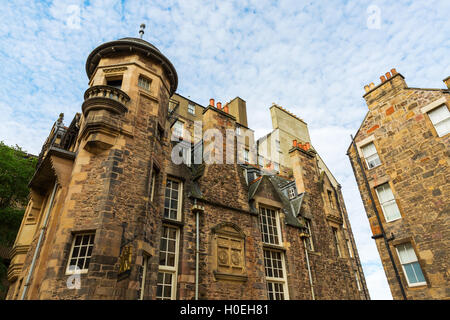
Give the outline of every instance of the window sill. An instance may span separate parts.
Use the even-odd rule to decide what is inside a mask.
[[[163,218],[162,220],[163,224],[167,224],[174,225],[182,227],[184,226],[184,222],[177,220],[175,220],[167,218]]]
[[[231,274],[214,271],[214,273],[213,271],[216,280],[226,280],[230,281],[247,282],[248,280],[248,276],[246,275]]]
[[[391,220],[387,221],[386,219],[386,223],[390,223],[401,219],[403,217],[401,217]]]
[[[283,246],[271,244],[265,243],[263,243],[263,248],[268,249],[273,249],[277,250],[286,251],[286,247],[285,249]]]

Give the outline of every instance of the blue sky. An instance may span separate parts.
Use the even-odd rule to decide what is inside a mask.
[[[255,0],[227,1],[44,1],[1,1],[0,22],[0,68],[3,79],[0,83],[0,113],[2,120],[0,139],[11,146],[16,144],[37,155],[51,127],[61,111],[65,113],[67,124],[80,109],[88,82],[85,70],[85,59],[94,48],[103,42],[130,36],[138,37],[139,26],[143,21],[147,26],[144,39],[154,44],[171,60],[177,70],[179,78],[178,92],[205,106],[212,97],[225,103],[238,95],[247,101],[250,126],[259,138],[271,130],[269,107],[275,101],[308,122],[313,144],[343,187],[343,193],[372,299],[392,299],[380,261],[346,153],[351,134],[356,132],[367,111],[363,98],[364,84],[379,83],[379,76],[394,68],[404,76],[409,87],[444,88],[442,80],[450,75],[450,18],[450,1],[302,1],[298,0],[274,1]]]

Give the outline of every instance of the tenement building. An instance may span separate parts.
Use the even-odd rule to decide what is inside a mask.
[[[450,254],[450,222],[449,215],[450,183],[449,157],[450,153],[450,76],[443,81],[448,89],[429,89],[408,87],[403,76],[394,69],[380,77],[381,83],[376,86],[372,83],[366,87],[364,96],[369,110],[349,148],[348,153],[358,185],[371,228],[394,299],[448,299],[450,295],[449,262]]]
[[[153,45],[139,38],[125,38],[101,44],[87,57],[86,68],[89,82],[79,114],[65,127],[62,114],[55,123],[42,149],[36,171],[30,183],[30,200],[13,249],[8,276],[10,283],[7,299],[370,299],[339,186],[318,156],[310,142],[306,124],[302,122],[300,130],[296,130],[297,117],[279,109],[292,119],[280,146],[283,152],[283,172],[274,168],[275,157],[266,154],[261,165],[257,163],[258,149],[247,121],[246,101],[238,97],[223,105],[211,99],[207,107],[177,94],[177,73],[171,62]]]

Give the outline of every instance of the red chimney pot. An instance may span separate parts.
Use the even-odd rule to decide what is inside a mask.
[[[220,110],[222,110],[222,106],[221,102],[217,102],[217,108]]]
[[[381,83],[384,83],[386,80],[385,76],[383,75],[381,76],[380,77]]]
[[[213,100],[211,97],[210,101],[209,106],[214,106],[215,104],[214,98]]]

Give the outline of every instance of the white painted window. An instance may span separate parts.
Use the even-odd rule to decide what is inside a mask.
[[[425,285],[426,281],[419,263],[417,257],[411,244],[406,242],[405,244],[397,245],[396,248],[401,264],[409,286],[414,286]]]
[[[336,228],[332,227],[333,237],[334,243],[337,250],[338,254],[339,257],[343,257],[342,256],[339,243],[338,230]]]
[[[361,150],[364,156],[367,165],[369,169],[376,167],[381,164],[376,148],[373,142],[370,143],[362,147]]]
[[[292,187],[288,189],[288,191],[289,199],[293,199],[295,196],[295,189]]]
[[[262,207],[260,207],[260,228],[262,235],[262,239],[264,243],[277,245],[281,245],[281,232],[280,232],[278,212],[274,210]]]
[[[259,166],[263,167],[264,165],[264,157],[262,156],[258,156],[258,162]]]
[[[355,271],[355,277],[357,285],[358,290],[361,291],[362,289],[358,275],[357,271]]]
[[[151,81],[148,79],[142,76],[139,76],[138,81],[138,86],[146,90],[150,90],[150,85]]]
[[[353,257],[353,253],[352,252],[350,240],[347,239],[346,241],[349,254],[350,259],[351,258]]]
[[[241,135],[241,127],[240,126],[236,126],[236,133],[237,135]]]
[[[183,137],[183,122],[179,121],[177,121],[173,126],[173,135],[176,137]]]
[[[143,300],[145,292],[146,276],[148,268],[148,264],[149,258],[148,256],[144,254],[142,257],[143,259],[143,268],[141,282],[140,300]]]
[[[314,251],[314,246],[312,237],[312,233],[311,222],[309,219],[305,219],[306,225],[308,231],[309,237],[305,237],[306,246],[308,250],[313,251]]]
[[[446,105],[444,104],[428,112],[429,117],[435,128],[437,133],[441,137],[445,135],[450,132],[450,113]]]
[[[284,253],[280,251],[264,249],[264,257],[265,273],[267,284],[268,296],[269,300],[288,300],[288,291],[286,285],[287,281],[286,280],[285,264],[284,257]]]
[[[195,105],[190,103],[188,103],[188,112],[191,114],[195,115]]]
[[[249,150],[244,149],[244,162],[248,163],[249,161]]]
[[[387,222],[393,221],[401,218],[401,216],[391,189],[388,183],[384,184],[376,188],[377,195],[383,211],[386,221]]]
[[[85,233],[83,234],[76,234],[73,241],[69,260],[66,271],[66,274],[87,273],[92,254],[93,247],[95,234],[93,233]]]
[[[279,163],[275,162],[274,163],[274,170],[278,172],[279,172]]]
[[[177,285],[176,280],[177,279],[179,243],[179,229],[173,226],[163,225],[160,244],[159,263],[159,270],[157,278],[157,285],[156,300],[172,300],[176,299],[176,289]]]
[[[182,182],[171,178],[167,178],[166,186],[165,190],[164,209],[164,218],[176,220],[180,220],[182,204]]]

